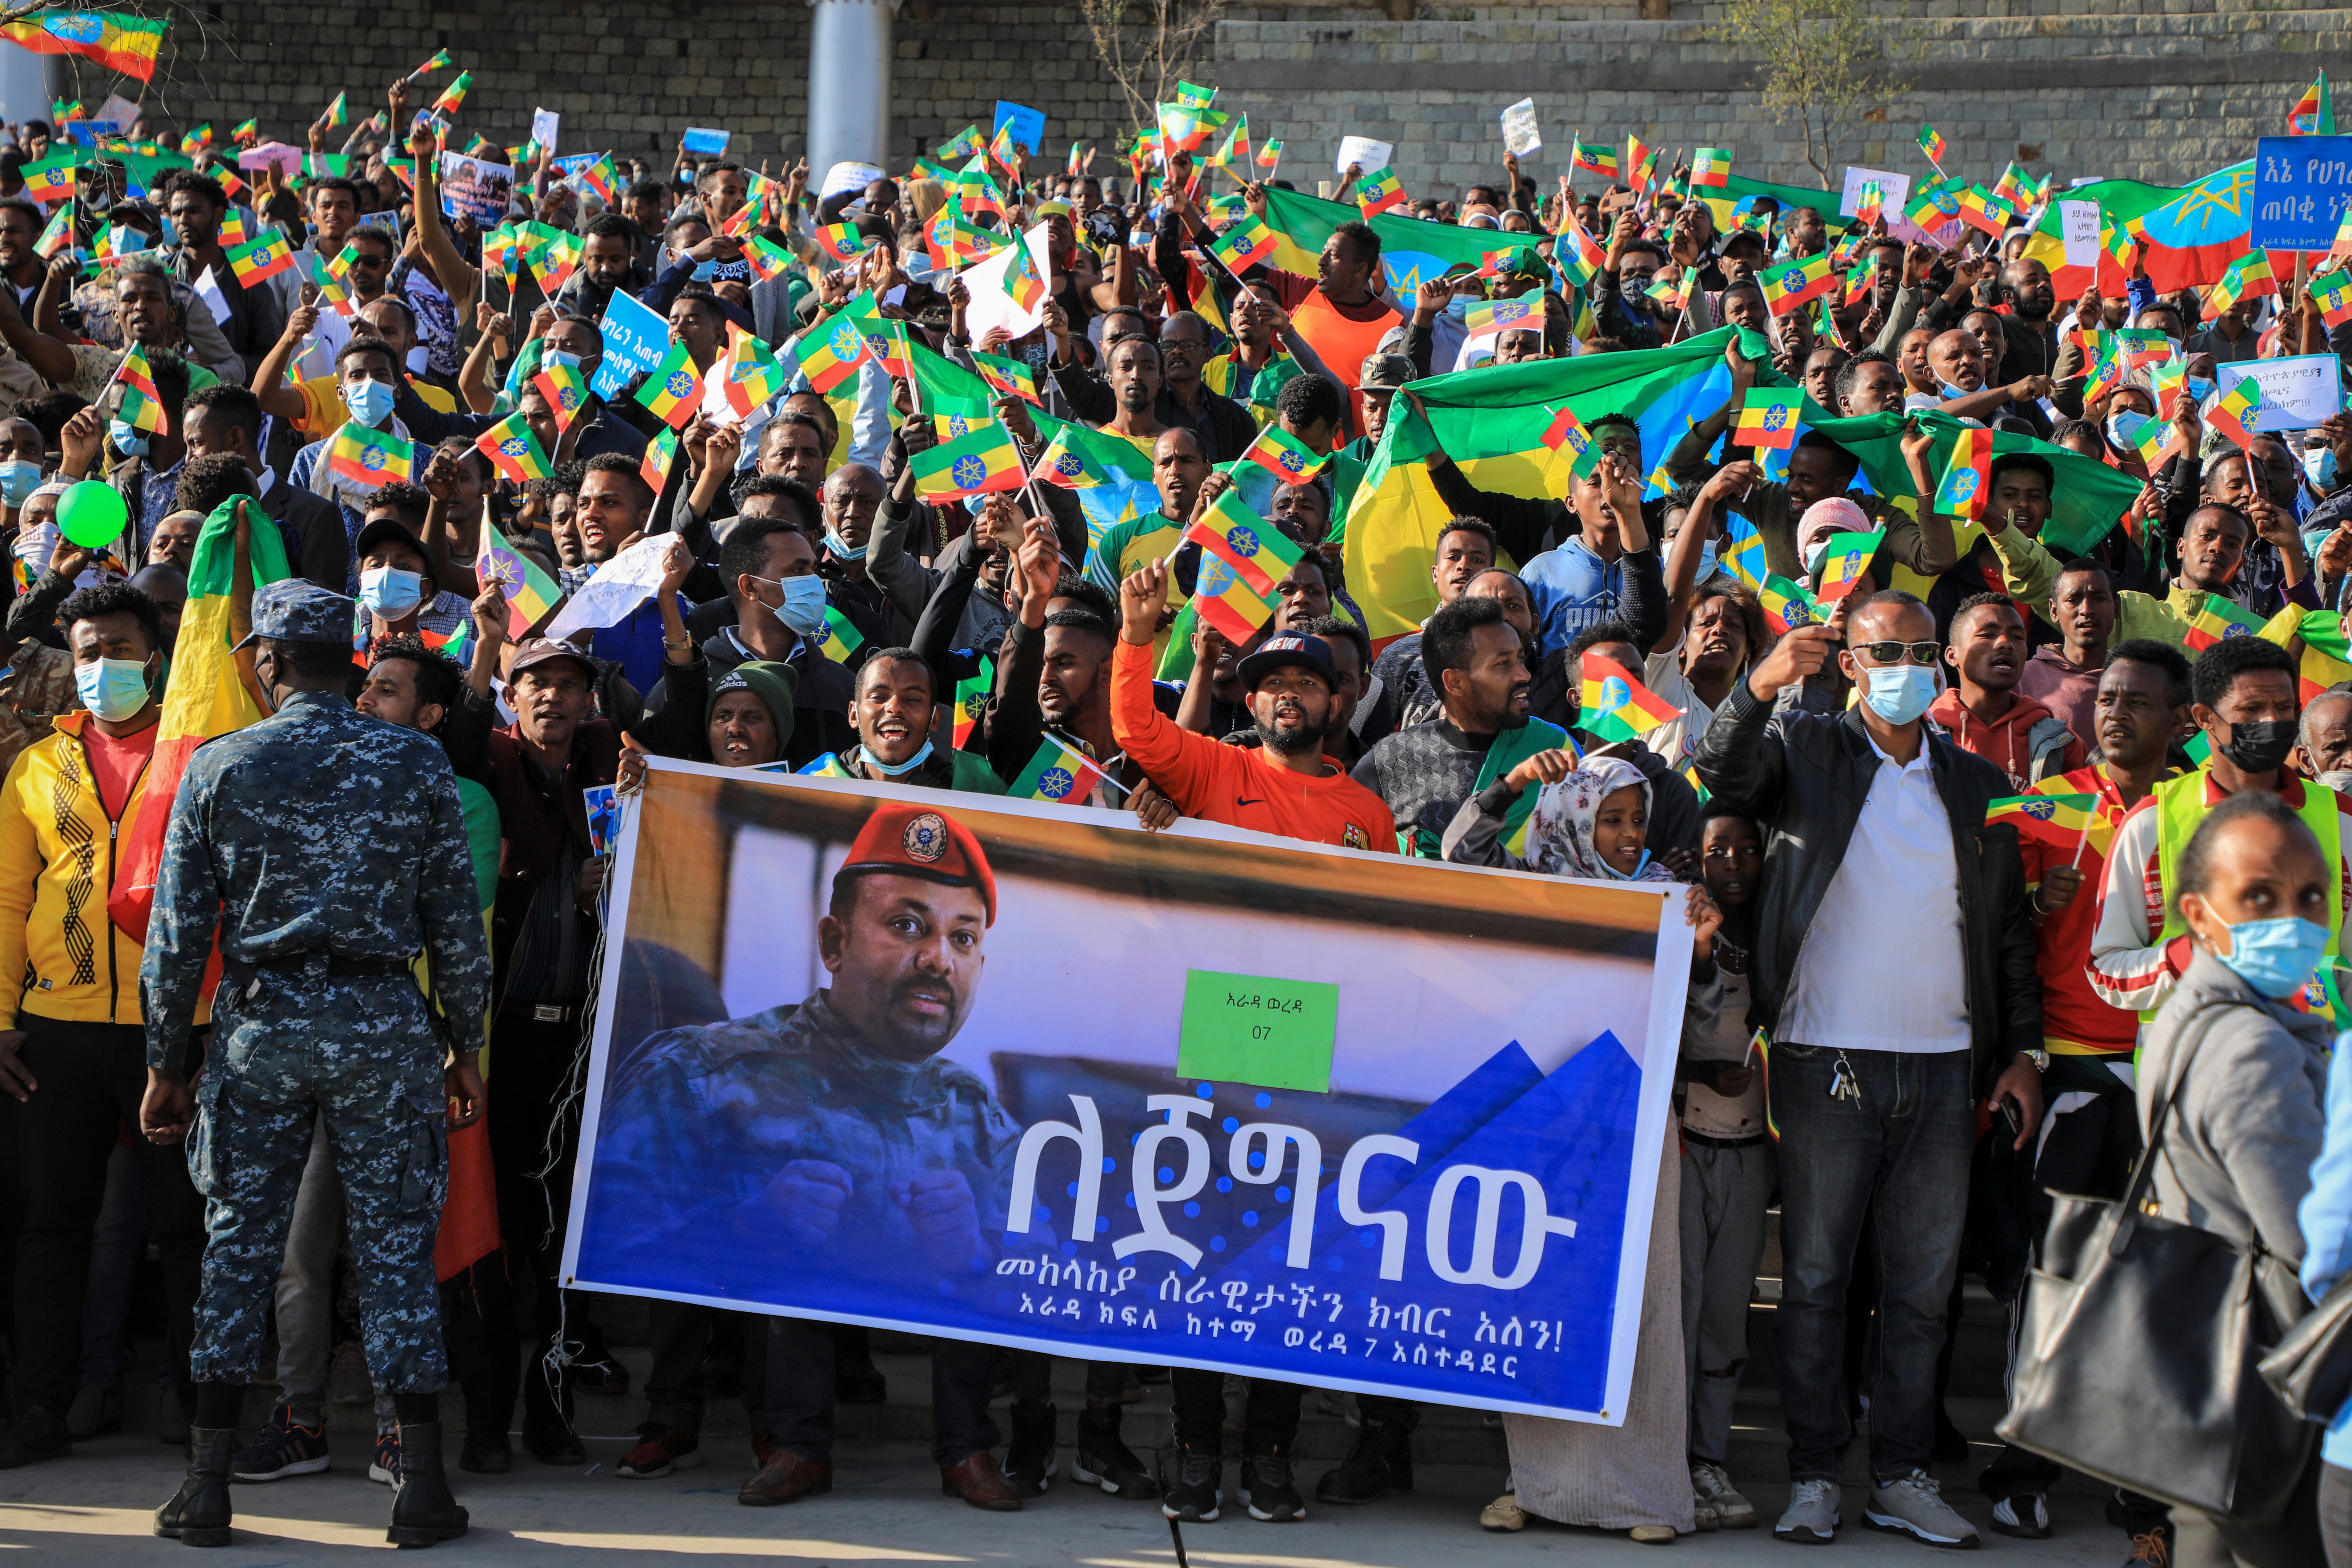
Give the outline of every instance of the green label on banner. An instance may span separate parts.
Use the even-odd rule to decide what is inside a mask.
[[[1241,1083],[1267,1088],[1328,1092],[1335,1043],[1338,987],[1333,984],[1263,976],[1189,970],[1180,1032],[1178,1076],[1187,1079]]]

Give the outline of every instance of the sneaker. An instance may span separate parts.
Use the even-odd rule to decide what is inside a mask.
[[[1185,1522],[1213,1522],[1219,1518],[1221,1504],[1222,1462],[1214,1453],[1198,1453],[1180,1447],[1174,1458],[1175,1479],[1162,1489],[1162,1514],[1166,1518]]]
[[[230,1475],[237,1482],[264,1482],[327,1471],[331,1466],[322,1419],[317,1426],[304,1426],[294,1420],[289,1404],[277,1405],[255,1443],[234,1455]]]
[[[1816,1479],[1793,1483],[1788,1507],[1774,1528],[1777,1538],[1797,1543],[1823,1544],[1832,1541],[1840,1525],[1841,1488],[1835,1482]]]
[[[1924,1470],[1916,1470],[1892,1482],[1873,1486],[1862,1520],[1870,1528],[1910,1535],[1929,1544],[1969,1550],[1981,1544],[1977,1530],[1942,1500],[1939,1482]]]
[[[391,1431],[379,1433],[376,1438],[367,1473],[370,1480],[398,1487],[401,1470],[399,1434],[396,1428]]]
[[[2172,1527],[2168,1521],[2147,1531],[2132,1534],[2130,1538],[2133,1548],[2132,1555],[2126,1562],[2124,1568],[2132,1568],[2136,1564],[2145,1564],[2147,1568],[2172,1568],[2171,1542]]]
[[[1242,1462],[1237,1499],[1248,1510],[1252,1518],[1261,1521],[1295,1522],[1307,1517],[1303,1500],[1295,1483],[1290,1456],[1284,1447],[1273,1446],[1245,1457]]]
[[[583,1356],[569,1363],[568,1375],[574,1390],[581,1393],[616,1396],[626,1393],[630,1385],[630,1373],[607,1348]]]
[[[1997,1532],[2027,1539],[2048,1539],[2053,1533],[2046,1497],[2043,1493],[2028,1491],[2013,1494],[1996,1502],[1992,1510],[1991,1526]]]
[[[703,1462],[697,1435],[668,1427],[646,1436],[615,1464],[615,1473],[623,1479],[655,1479],[670,1474],[672,1470],[697,1468]]]
[[[346,1340],[334,1346],[331,1357],[329,1375],[329,1397],[337,1405],[355,1406],[371,1403],[374,1394],[362,1344],[355,1340]]]
[[[1103,1411],[1087,1410],[1081,1414],[1071,1474],[1081,1484],[1095,1485],[1110,1496],[1150,1500],[1159,1495],[1160,1486],[1142,1461],[1125,1445],[1119,1434],[1121,1407],[1115,1405]]]
[[[1043,1495],[1058,1471],[1056,1408],[1050,1404],[1036,1405],[1016,1401],[1010,1411],[1012,1433],[1003,1467],[1006,1478],[1023,1498]]]
[[[1724,1466],[1699,1460],[1689,1466],[1695,1509],[1700,1530],[1755,1528],[1759,1517],[1752,1503],[1735,1489]]]

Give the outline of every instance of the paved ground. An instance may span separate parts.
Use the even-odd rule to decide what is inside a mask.
[[[1176,1550],[1155,1506],[1119,1501],[1063,1479],[1017,1515],[986,1515],[941,1496],[928,1455],[928,1363],[908,1344],[877,1341],[888,1402],[839,1408],[836,1491],[782,1510],[743,1509],[733,1497],[752,1468],[740,1405],[713,1400],[705,1421],[706,1464],[655,1481],[623,1481],[612,1471],[644,1409],[641,1387],[649,1359],[625,1302],[600,1310],[634,1375],[629,1394],[580,1399],[589,1463],[556,1470],[519,1454],[508,1477],[452,1476],[476,1529],[434,1560],[530,1565],[782,1562],[814,1564],[1081,1564],[1087,1568],[1173,1568]],[[1503,1486],[1507,1466],[1499,1427],[1478,1412],[1428,1408],[1416,1438],[1417,1489],[1358,1510],[1309,1507],[1309,1519],[1286,1528],[1254,1522],[1230,1502],[1223,1521],[1186,1531],[1187,1561],[1210,1568],[1420,1568],[1423,1565],[1657,1560],[1624,1536],[1538,1523],[1517,1536],[1482,1533],[1475,1518]],[[152,1434],[154,1343],[147,1342],[131,1378],[129,1429],[79,1447],[72,1458],[0,1474],[0,1568],[43,1563],[97,1568],[134,1562],[182,1562],[180,1546],[151,1536],[152,1510],[176,1485],[180,1459]],[[349,1562],[359,1551],[382,1552],[390,1491],[363,1479],[373,1417],[365,1405],[329,1406],[335,1469],[324,1475],[237,1489],[238,1532],[233,1547],[204,1561],[238,1568]],[[1972,1290],[1957,1351],[1952,1415],[1976,1442],[1969,1462],[1938,1468],[1948,1495],[1982,1530],[1990,1510],[1973,1488],[1999,1415],[2000,1317],[1989,1298]],[[1786,1498],[1775,1374],[1776,1328],[1769,1300],[1751,1317],[1751,1363],[1736,1428],[1731,1468],[1769,1522]],[[2128,1547],[2101,1519],[2098,1489],[2074,1479],[2053,1499],[2058,1535],[2040,1543],[1985,1534],[1985,1550],[2016,1564],[2120,1565]],[[1309,1393],[1300,1439],[1302,1490],[1345,1451],[1351,1434],[1338,1397]],[[1712,1563],[1806,1568],[1768,1529],[1684,1538],[1674,1550]],[[1849,1527],[1830,1563],[1928,1563],[1930,1548]],[[1139,1453],[1168,1439],[1165,1384],[1128,1408],[1125,1434]],[[1055,1363],[1066,1445],[1083,1394],[1077,1363]],[[1861,1442],[1849,1456],[1848,1520],[1854,1518],[1864,1459]],[[267,1415],[267,1395],[257,1389],[247,1409],[249,1428]],[[454,1390],[444,1418],[463,1421]]]

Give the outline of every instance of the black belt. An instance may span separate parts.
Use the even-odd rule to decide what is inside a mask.
[[[1682,1134],[1685,1142],[1717,1149],[1738,1149],[1751,1146],[1765,1141],[1767,1134],[1761,1132],[1738,1139],[1727,1139],[1701,1134],[1685,1129]]]
[[[310,952],[256,961],[242,961],[223,956],[223,989],[233,994],[266,977],[289,977],[309,972],[314,963],[322,959],[325,976],[335,979],[404,975],[412,973],[410,961],[404,959],[368,958]]]
[[[523,1018],[548,1024],[566,1024],[579,1021],[583,1010],[580,1005],[535,1003],[515,1000],[506,1000],[501,1003],[499,1009],[500,1016]]]

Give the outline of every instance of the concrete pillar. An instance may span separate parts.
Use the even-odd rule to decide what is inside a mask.
[[[813,11],[809,76],[809,161],[814,189],[835,163],[849,160],[886,166],[891,106],[892,16],[898,0],[807,0]]]

